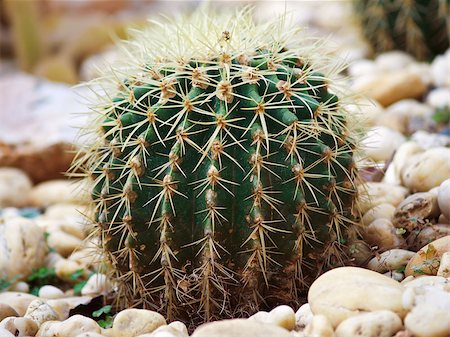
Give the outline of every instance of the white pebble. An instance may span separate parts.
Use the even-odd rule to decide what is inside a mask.
[[[64,297],[65,295],[63,291],[56,287],[51,285],[45,285],[39,289],[39,297],[49,299],[54,299]]]
[[[102,274],[93,274],[89,279],[83,288],[82,287],[81,294],[84,295],[97,295],[104,294],[112,290],[112,288],[111,284],[106,275]]]

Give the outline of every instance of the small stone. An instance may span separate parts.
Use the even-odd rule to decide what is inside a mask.
[[[12,307],[20,316],[24,316],[28,307],[30,303],[39,298],[35,296],[30,294],[16,292],[0,292],[0,303],[6,303]]]
[[[405,52],[397,50],[392,51],[388,51],[381,54],[376,57],[375,62],[378,71],[386,72],[390,72],[396,70],[403,70],[408,66],[414,63],[414,59],[412,56]]]
[[[295,330],[297,331],[301,331],[305,329],[308,324],[312,321],[313,317],[313,313],[311,311],[310,306],[307,302],[299,308],[295,314],[296,323]]]
[[[361,197],[359,201],[359,206],[363,214],[367,212],[370,209],[378,205],[385,203],[391,204],[395,207],[403,201],[408,193],[408,191],[405,187],[399,186],[394,186],[389,184],[377,182],[367,182],[366,184],[362,185],[357,189]]]
[[[9,289],[9,291],[16,292],[29,293],[30,289],[29,284],[23,281],[19,281],[12,285]]]
[[[340,323],[335,332],[336,337],[346,337],[350,336],[367,337],[390,337],[402,328],[402,321],[399,316],[391,311],[383,310],[360,314],[357,316],[351,317]]]
[[[448,49],[445,54],[437,55],[434,59],[431,64],[431,71],[433,84],[437,87],[445,87],[450,88],[450,49]]]
[[[308,295],[308,301],[314,315],[325,315],[330,321],[333,327],[337,327],[342,321],[350,317],[356,316],[362,312],[368,312],[382,310],[388,310],[393,312],[403,318],[406,313],[402,305],[402,298],[403,286],[397,282],[376,272],[361,268],[351,267],[340,267],[329,271],[322,275],[311,285]]]
[[[30,179],[23,171],[14,168],[0,167],[0,208],[11,207],[22,207],[27,205],[29,201],[29,197],[32,187],[32,183]]]
[[[364,229],[363,236],[367,243],[372,245],[377,246],[380,251],[384,251],[396,248],[400,248],[406,246],[406,242],[405,241],[390,221],[386,219],[377,219]]]
[[[105,336],[99,333],[93,332],[85,332],[87,333],[82,333],[76,336],[77,337],[103,337]]]
[[[348,70],[349,73],[352,78],[357,78],[362,76],[376,74],[378,71],[377,67],[374,61],[366,59],[360,59],[362,60],[357,60],[349,65]]]
[[[158,313],[153,311],[142,309],[126,309],[117,314],[113,322],[113,332],[115,337],[132,337],[137,336],[141,334],[153,332],[158,327],[166,324],[164,317]]]
[[[94,296],[102,294],[106,294],[112,290],[112,286],[106,275],[102,274],[93,274],[88,280],[84,287],[82,288],[81,293],[83,295],[90,295]]]
[[[367,226],[375,220],[378,219],[383,219],[392,220],[396,208],[392,205],[387,203],[383,203],[376,206],[368,210],[364,215],[361,220],[362,224],[365,226]]]
[[[442,256],[440,262],[439,268],[437,274],[437,276],[441,276],[446,278],[450,278],[450,252],[444,252]]]
[[[42,286],[39,290],[39,297],[49,299],[54,299],[64,297],[64,292],[58,288],[54,286],[50,285],[44,285],[46,286]]]
[[[46,301],[48,305],[52,307],[52,309],[56,312],[58,316],[58,320],[65,320],[69,317],[70,311],[80,305],[86,305],[90,303],[93,297],[85,296],[76,296],[74,297],[67,297],[59,299],[50,299]]]
[[[87,317],[80,315],[74,315],[64,321],[60,322],[50,321],[43,323],[35,337],[56,337],[54,336],[75,337],[80,334],[88,332],[93,332],[101,334],[101,329],[97,323],[93,320]]]
[[[436,240],[445,236],[450,235],[450,226],[447,224],[438,224],[434,225],[426,224],[427,225],[423,228],[418,229],[411,233],[407,238],[407,245],[410,250],[417,251],[423,247]]]
[[[392,249],[382,253],[381,255],[375,257],[369,262],[367,267],[372,270],[381,273],[385,273],[386,271],[390,271],[399,269],[405,267],[409,261],[416,253],[406,250],[400,249]]]
[[[426,98],[426,103],[435,108],[441,108],[446,106],[450,106],[450,88],[435,88],[429,92]]]
[[[308,324],[303,332],[303,336],[308,337],[335,337],[334,330],[330,322],[326,316],[322,315],[314,315],[310,323]]]
[[[184,323],[178,321],[174,321],[176,322],[173,322],[168,325],[161,326],[151,333],[147,333],[142,335],[137,336],[140,337],[187,337],[189,336],[188,331]]]
[[[380,126],[376,126],[368,130],[367,133],[362,142],[362,146],[364,149],[367,157],[377,162],[383,162],[389,160],[400,145],[405,142],[405,137],[399,132],[393,130],[386,127]]]
[[[61,259],[56,262],[55,267],[55,272],[58,277],[59,278],[66,281],[71,282],[73,283],[77,281],[70,277],[70,275],[84,268],[83,267],[83,266],[78,263],[77,262],[66,259]],[[82,276],[87,278],[88,273],[85,270],[83,275]]]
[[[402,170],[404,166],[409,159],[412,155],[424,152],[424,149],[414,142],[409,141],[402,144],[397,150],[394,155],[393,159],[389,165],[383,178],[381,182],[391,185],[402,185],[401,174]]]
[[[203,324],[195,330],[191,337],[271,337],[275,336],[280,337],[291,337],[290,333],[286,330],[282,328],[268,324],[259,323],[251,320],[239,319],[234,319],[230,320],[225,320]]]
[[[368,262],[373,256],[373,252],[369,244],[368,244],[363,240],[357,240],[349,242],[349,255],[356,266],[365,266]]]
[[[438,201],[439,208],[442,214],[448,219],[450,219],[450,178],[448,179],[447,179],[441,183],[438,189],[437,201]]]
[[[8,317],[0,322],[0,329],[4,329],[9,332],[13,334],[13,336],[23,337],[30,336],[34,336],[39,328],[36,323],[30,319],[25,317]]]
[[[383,275],[388,277],[394,280],[399,282],[403,280],[405,277],[403,273],[398,271],[397,271],[393,270],[395,271],[390,271],[383,273]]]
[[[48,253],[45,259],[44,263],[46,268],[55,268],[57,262],[64,259],[59,253],[55,252],[52,252]]]
[[[443,310],[432,305],[428,304],[424,304],[415,307],[408,313],[404,321],[406,329],[412,333],[416,337],[447,337],[450,333],[450,310]]]
[[[450,282],[450,281],[443,277],[439,276],[434,276],[424,275],[419,277],[409,276],[402,281],[402,286],[403,284],[405,288],[421,288],[419,287],[425,288],[430,287],[435,288],[444,289],[448,282],[449,284]]]
[[[85,189],[82,181],[76,180],[51,180],[40,183],[33,188],[30,195],[31,203],[33,206],[40,207],[48,207],[48,206],[60,203],[79,204],[84,204],[88,203],[90,199]]]
[[[77,237],[58,230],[50,231],[47,239],[48,246],[56,250],[61,256],[66,257],[70,255],[74,251],[82,246],[83,241]]]
[[[269,312],[269,322],[266,322],[283,328],[290,331],[294,329],[295,327],[295,313],[292,308],[286,305],[280,305],[275,308]]]
[[[405,276],[414,275],[416,276],[421,275],[436,275],[439,268],[440,260],[443,254],[450,251],[450,235],[443,237],[438,239],[425,246],[418,251],[411,259],[407,265],[405,269]]]
[[[421,130],[420,130],[412,134],[410,140],[418,144],[424,149],[429,149],[439,147],[448,147],[450,144],[450,137],[446,135],[442,134],[431,133]]]
[[[450,148],[439,147],[430,149],[420,154],[413,155],[405,164],[402,169],[401,176],[402,181],[405,187],[409,188],[412,192],[424,192],[428,191],[434,187],[438,186],[450,176]]]
[[[13,316],[16,317],[20,315],[9,305],[5,303],[0,302],[0,320],[1,322],[4,318]]]
[[[421,120],[423,124],[421,125],[423,129],[430,126],[431,122],[430,123],[434,110],[434,109],[428,105],[422,103],[412,99],[406,99],[397,102],[389,106],[386,110],[386,114],[393,118],[397,118],[397,122],[401,127],[400,132],[404,134],[410,134],[421,129],[414,128],[414,121]],[[377,120],[383,124],[383,115]]]
[[[33,269],[41,267],[48,250],[44,238],[44,231],[36,225],[33,221],[23,218],[8,219],[5,223],[0,223],[0,279],[8,280],[18,276],[25,278],[31,274]]]
[[[427,219],[437,218],[440,213],[436,195],[428,192],[421,192],[409,196],[397,206],[392,222],[396,228],[402,228],[410,232],[413,230]]]
[[[58,320],[58,316],[56,312],[52,308],[52,307],[45,302],[41,300],[35,300],[30,303],[24,316],[33,320],[40,327],[44,322],[49,321]]]
[[[1,328],[0,329],[0,337],[15,337],[15,335],[5,329]]]

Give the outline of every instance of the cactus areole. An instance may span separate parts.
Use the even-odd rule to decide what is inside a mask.
[[[101,80],[103,90],[96,90],[98,100],[92,140],[75,166],[83,169],[92,186],[92,195],[96,208],[95,227],[109,272],[119,285],[117,299],[122,306],[134,305],[161,311],[170,319],[196,318],[210,320],[218,317],[245,316],[265,306],[300,302],[302,289],[320,273],[347,260],[346,246],[358,233],[354,223],[357,173],[353,156],[357,139],[345,107],[345,95],[332,78],[340,69],[337,61],[325,57],[321,45],[301,38],[298,27],[289,28],[285,17],[260,25],[253,23],[251,10],[246,9],[230,15],[196,12],[189,18],[161,24],[152,23],[147,30],[136,32],[134,37],[122,45],[126,57]]]

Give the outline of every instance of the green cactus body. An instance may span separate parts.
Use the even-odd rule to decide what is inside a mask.
[[[450,34],[450,0],[409,0],[405,1],[391,0],[356,0],[354,4],[357,17],[360,22],[364,34],[376,52],[382,52],[395,49],[403,50],[422,60],[430,59],[435,55],[443,53],[449,48]]]
[[[280,20],[258,26],[251,21],[251,11],[245,10],[232,17],[216,17],[199,12],[189,21],[142,32],[125,46],[129,55],[128,68],[117,67],[109,77],[119,89],[108,89],[98,95],[102,102],[97,109],[99,117],[93,144],[89,145],[76,167],[82,166],[93,185],[92,195],[97,208],[96,226],[102,249],[120,289],[118,299],[124,305],[140,305],[165,312],[169,318],[196,317],[207,320],[220,316],[246,315],[266,304],[299,302],[301,288],[324,270],[341,264],[346,258],[346,243],[358,234],[354,222],[357,172],[353,158],[357,137],[349,123],[343,100],[339,98],[330,78],[323,75],[329,68],[326,61],[314,63],[314,55],[323,51],[316,45],[309,45],[298,37],[298,29],[285,31]]]

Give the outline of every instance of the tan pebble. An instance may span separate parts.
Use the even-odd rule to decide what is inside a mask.
[[[4,319],[0,323],[0,328],[7,330],[15,336],[22,337],[30,336],[34,336],[38,330],[38,325],[34,321],[29,318],[25,317],[9,317]]]
[[[29,177],[22,171],[14,168],[0,167],[0,208],[13,207],[22,207],[27,206],[29,201],[29,197],[32,187],[32,183]]]
[[[7,317],[16,317],[20,315],[16,312],[16,310],[6,303],[4,303],[0,302],[0,321]]]
[[[76,336],[77,337],[103,337],[105,336],[99,333],[93,332],[85,332],[87,333],[82,333]]]
[[[1,328],[0,329],[0,337],[14,337],[16,336],[7,330],[2,328]]]
[[[50,299],[46,301],[48,305],[50,305],[54,311],[58,314],[59,320],[66,320],[69,316],[70,310],[80,305],[85,305],[92,301],[92,297],[86,296],[79,296],[75,297],[67,297],[59,299]]]
[[[401,174],[402,170],[404,166],[411,156],[419,153],[423,153],[424,149],[415,142],[409,141],[404,143],[397,149],[391,162],[388,167],[382,180],[382,182],[392,185],[402,185]]]
[[[39,327],[43,323],[47,321],[53,321],[59,319],[58,314],[54,311],[52,307],[45,302],[39,299],[32,301],[28,307],[26,312],[24,316],[33,320]]]
[[[337,337],[359,336],[360,337],[390,337],[402,328],[402,321],[397,314],[386,310],[379,311],[375,311],[368,313],[363,313],[357,316],[351,317],[340,323],[335,332]]]
[[[399,132],[386,127],[380,126],[376,126],[368,130],[366,135],[363,140],[361,144],[367,157],[377,162],[382,162],[390,160],[396,149],[400,147],[401,144],[405,142],[405,137]]]
[[[439,268],[437,274],[437,276],[441,276],[446,278],[450,278],[450,252],[444,252],[442,256],[440,262]]]
[[[45,263],[45,267],[50,268],[55,268],[56,263],[60,260],[62,260],[64,259],[59,253],[55,252],[50,252],[45,258],[44,265]]]
[[[424,192],[428,191],[434,187],[438,186],[450,176],[450,148],[439,147],[428,150],[420,154],[413,155],[405,164],[402,170],[401,175],[403,185],[414,192]]]
[[[295,319],[295,313],[292,308],[286,305],[280,305],[269,312],[269,318],[271,323],[278,326],[286,329],[290,331],[294,329],[296,320]]]
[[[327,317],[323,315],[314,315],[310,323],[308,324],[302,334],[306,337],[333,337],[335,336],[333,327]]]
[[[19,274],[21,278],[26,278],[31,274],[33,269],[41,267],[48,249],[44,239],[44,231],[40,228],[31,220],[23,218],[14,218],[6,221],[6,223],[0,223],[0,279],[8,280],[17,277]]]
[[[58,230],[50,231],[47,241],[49,247],[55,249],[58,253],[64,257],[68,257],[73,251],[82,246],[83,242],[80,238],[74,236]]]
[[[56,220],[67,219],[73,219],[82,220],[84,219],[83,215],[85,212],[87,205],[68,203],[58,203],[50,206],[45,210],[44,214],[47,218],[58,219]]]
[[[114,319],[113,324],[113,332],[115,337],[132,337],[137,336],[141,334],[153,332],[158,327],[166,324],[164,317],[158,313],[150,310],[138,309],[127,309],[118,313]]]
[[[409,262],[405,269],[405,276],[414,275],[436,275],[439,268],[440,259],[445,252],[450,252],[450,235],[440,238],[421,248]]]
[[[311,311],[310,306],[307,302],[299,308],[295,314],[296,324],[295,329],[296,331],[300,331],[304,330],[307,325],[312,321],[313,315]]]
[[[406,266],[409,261],[416,253],[407,250],[399,249],[392,249],[387,251],[386,251],[379,255],[375,257],[368,263],[367,267],[372,270],[382,273],[402,268]]]
[[[67,180],[49,180],[41,183],[35,186],[30,193],[31,204],[37,207],[47,207],[51,205],[60,203],[79,204],[84,204],[89,202],[89,197],[84,188],[83,182],[76,180],[71,181]]]
[[[391,249],[398,248],[406,246],[406,242],[400,234],[390,221],[386,219],[377,219],[364,229],[363,236],[366,242],[374,246],[377,246],[380,251],[385,251]]]
[[[112,289],[112,285],[107,276],[103,274],[93,274],[88,280],[84,287],[82,288],[81,293],[83,295],[97,295],[104,294],[111,291]]]
[[[384,273],[383,274],[383,275],[388,277],[394,280],[399,282],[403,280],[404,278],[404,274],[402,272],[394,271],[389,271]]]
[[[15,292],[0,292],[0,302],[5,303],[9,305],[21,316],[25,315],[27,309],[30,303],[39,298],[35,296],[30,294]]]
[[[29,293],[30,289],[29,284],[23,281],[21,281],[14,283],[9,289],[9,291],[27,293]]]
[[[174,321],[176,322],[173,322],[168,325],[161,326],[151,333],[141,335],[138,337],[150,337],[148,336],[155,337],[188,337],[189,335],[188,331],[184,323],[178,321]]]
[[[338,326],[340,322],[350,317],[355,316],[362,312],[385,310],[390,310],[402,317],[406,314],[402,304],[402,298],[403,286],[397,282],[376,272],[361,268],[351,267],[341,267],[329,271],[322,275],[311,285],[308,295],[308,301],[314,315],[320,314],[326,316],[334,327]]]
[[[75,337],[80,334],[88,332],[94,332],[100,334],[101,330],[97,323],[93,320],[87,317],[80,315],[74,315],[64,321],[60,322],[50,321],[43,323],[38,332],[36,337],[56,337],[54,336]]]
[[[395,212],[396,208],[392,205],[387,203],[383,203],[376,206],[368,210],[364,215],[361,220],[362,224],[365,226],[367,226],[375,220],[378,219],[384,219],[391,220]]]
[[[395,211],[392,222],[396,228],[403,228],[409,232],[414,230],[421,222],[425,222],[425,219],[432,219],[438,217],[440,213],[436,195],[428,192],[421,192],[409,196],[398,205]]]
[[[39,289],[39,297],[47,299],[53,299],[60,298],[64,297],[64,292],[60,289],[54,286],[50,285],[45,285]]]
[[[426,87],[420,76],[411,71],[402,70],[386,73],[375,77],[371,80],[361,85],[353,86],[353,89],[359,92],[363,93],[379,102],[382,106],[387,106],[403,99],[412,98],[417,98],[423,95],[426,91]]]
[[[443,310],[439,308],[435,308],[433,305],[427,304],[414,307],[405,318],[404,322],[406,329],[412,333],[416,337],[447,337],[450,333],[450,310]]]
[[[234,319],[230,320],[226,320],[203,324],[195,330],[191,337],[236,337],[245,335],[245,337],[271,337],[275,336],[280,337],[290,337],[291,335],[286,329],[268,324],[259,323],[251,320],[239,319]]]
[[[384,183],[376,182],[367,182],[366,184],[362,185],[358,188],[359,193],[361,197],[358,203],[362,213],[364,214],[370,209],[378,205],[385,203],[392,204],[395,208],[405,198],[408,193],[408,189],[404,187],[400,186],[396,186]]]
[[[55,267],[55,271],[57,276],[61,279],[72,283],[77,282],[70,277],[70,275],[80,270],[80,269],[84,269],[83,266],[78,263],[77,262],[66,259],[61,259],[56,262]],[[87,276],[87,272],[85,272],[84,276]]]
[[[407,241],[407,245],[411,250],[416,251],[420,250],[421,248],[434,241],[440,238],[450,235],[450,225],[440,224],[433,225],[429,224],[425,227],[415,232],[409,234],[406,240]]]
[[[409,276],[406,278],[401,282],[405,287],[406,288],[411,287],[411,288],[428,286],[430,287],[443,289],[444,286],[448,283],[450,283],[450,281],[443,277],[439,276],[434,276],[425,275],[421,276]]]
[[[441,183],[438,189],[438,203],[440,210],[442,214],[447,220],[450,219],[450,178]]]
[[[373,252],[370,247],[365,241],[361,240],[357,240],[353,241],[349,241],[349,255],[356,266],[365,266],[368,262],[373,256]]]

